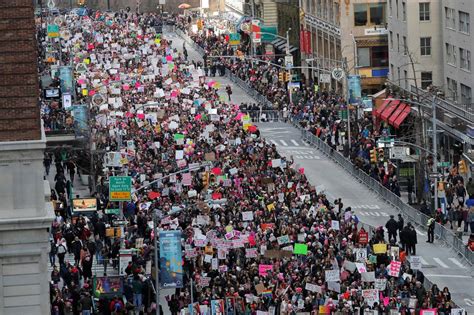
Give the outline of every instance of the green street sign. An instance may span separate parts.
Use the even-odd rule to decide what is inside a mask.
[[[277,27],[275,26],[261,26],[261,30],[262,34],[261,37],[262,42],[271,42],[277,38],[276,36],[277,34]]]
[[[347,110],[340,110],[338,115],[340,119],[345,120],[347,120],[348,116],[348,114]]]
[[[109,178],[109,201],[131,201],[131,176],[114,176]]]
[[[437,166],[440,167],[450,167],[451,163],[450,165],[450,162],[438,162]]]
[[[50,23],[47,27],[47,33],[49,38],[55,38],[59,37],[59,25],[51,24]]]
[[[116,208],[118,209],[105,209],[105,214],[106,214],[120,215],[120,209]]]

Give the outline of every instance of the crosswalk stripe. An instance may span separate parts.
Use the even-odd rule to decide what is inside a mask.
[[[310,144],[305,141],[302,141],[305,146],[310,146]]]
[[[368,216],[369,215],[368,212],[362,211],[360,211],[359,214],[363,216]]]
[[[420,262],[421,260],[422,265],[428,265],[428,263],[423,257],[419,256]]]
[[[380,212],[382,216],[390,216],[385,212]]]
[[[295,146],[299,146],[298,142],[297,142],[293,139],[291,139],[291,141]]]
[[[280,141],[284,146],[288,146],[288,145],[284,140],[280,139]]]
[[[417,233],[418,234],[422,236],[425,236],[427,234],[423,232],[422,232],[417,229],[415,229]]]
[[[465,269],[466,267],[456,259],[454,258],[448,258],[449,260],[461,268]]]
[[[272,139],[269,141],[273,143],[271,144],[275,144],[274,145],[278,146],[278,143],[274,140]]]
[[[375,214],[373,215],[376,216],[380,216],[379,212],[375,211],[371,213]]]
[[[434,257],[433,260],[434,260],[443,268],[449,268],[448,265],[447,265],[442,261],[441,260],[441,259]]]

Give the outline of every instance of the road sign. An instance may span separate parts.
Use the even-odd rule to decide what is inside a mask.
[[[232,45],[239,45],[241,41],[241,37],[239,33],[233,33],[229,34],[229,44]]]
[[[51,24],[50,23],[47,27],[47,33],[49,38],[55,38],[59,37],[59,25]]]
[[[285,63],[286,69],[290,69],[293,68],[293,55],[286,55],[285,58]]]
[[[131,176],[114,176],[109,178],[109,201],[131,201]]]
[[[342,68],[335,68],[334,70],[333,68],[332,75],[333,79],[337,80],[337,81],[341,80],[344,76],[344,72]]]
[[[328,73],[322,73],[321,75],[320,73],[319,82],[322,83],[331,83],[331,75]]]
[[[409,156],[409,148],[407,147],[393,147],[391,148],[390,149],[390,158],[393,159],[397,159],[401,160],[405,158],[408,154]]]
[[[109,214],[118,215],[120,214],[120,209],[116,208],[117,209],[105,209],[105,214]]]
[[[443,176],[442,174],[432,173],[433,174],[429,174],[429,177],[433,179],[435,178],[439,178],[438,179],[443,177]]]
[[[451,163],[449,162],[438,162],[437,166],[440,167],[450,167]]]

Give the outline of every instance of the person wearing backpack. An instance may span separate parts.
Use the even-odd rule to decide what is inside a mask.
[[[51,265],[52,268],[55,264],[55,260],[57,252],[57,248],[54,242],[54,240],[50,240],[50,244],[49,257]]]

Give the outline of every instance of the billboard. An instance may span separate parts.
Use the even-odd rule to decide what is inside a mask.
[[[63,66],[59,68],[60,87],[62,93],[68,93],[72,94],[74,92],[73,89],[73,72],[71,67],[69,66]]]
[[[159,233],[160,241],[160,283],[163,288],[182,288],[183,286],[182,252],[181,243],[181,231],[163,231]]]
[[[84,212],[95,211],[97,210],[97,206],[96,199],[94,198],[84,198],[80,199],[73,199],[73,211],[76,212]]]
[[[112,277],[95,277],[93,283],[95,297],[99,297],[104,296],[112,297],[116,295],[121,296],[123,292],[123,278],[119,276],[114,276]]]

